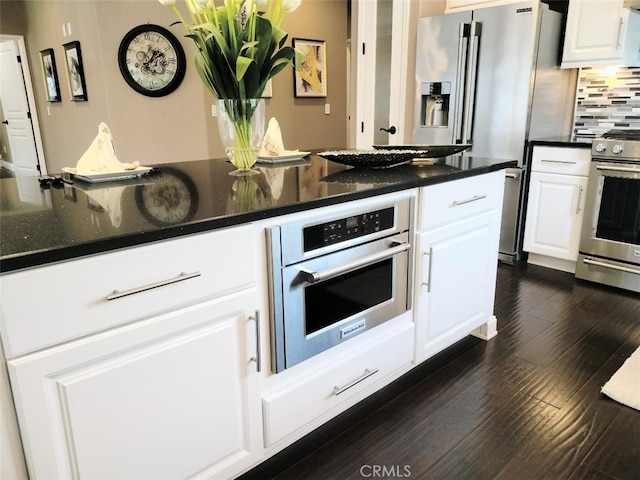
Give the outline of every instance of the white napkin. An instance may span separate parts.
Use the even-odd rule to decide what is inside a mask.
[[[277,120],[273,116],[269,121],[266,133],[264,135],[259,156],[265,157],[282,155],[285,151],[282,138],[281,130]]]
[[[76,168],[76,173],[80,175],[85,175],[124,172],[130,170],[134,170],[139,166],[139,162],[129,163],[123,163],[119,162],[115,154],[115,150],[111,133],[108,126],[103,121],[98,128],[98,133],[96,137],[77,163]]]

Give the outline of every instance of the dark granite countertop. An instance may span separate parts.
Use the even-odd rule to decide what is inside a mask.
[[[5,178],[0,180],[0,273],[8,272],[194,233],[206,231],[420,186],[424,186],[516,166],[517,162],[465,156],[452,156],[435,160],[434,165],[402,165],[386,169],[355,169],[325,160],[313,154],[305,160],[290,164],[258,165],[261,174],[247,177],[235,177],[228,174],[234,168],[225,160],[207,160],[158,165],[158,171],[135,180],[93,184],[78,182],[41,189],[36,177]]]
[[[543,146],[564,147],[575,148],[591,148],[593,139],[589,138],[579,138],[567,136],[565,137],[557,137],[547,138],[532,140],[529,143],[530,146],[534,146],[538,145]]]

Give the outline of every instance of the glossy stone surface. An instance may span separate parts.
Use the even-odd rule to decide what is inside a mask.
[[[80,183],[57,185],[42,189],[36,177],[5,178],[0,180],[0,272],[7,272],[73,258],[224,227],[420,186],[447,181],[515,166],[517,162],[474,157],[454,156],[436,159],[433,165],[403,165],[383,170],[353,169],[321,158],[312,154],[303,161],[276,165],[256,165],[260,174],[247,177],[235,177],[227,174],[235,168],[228,162],[218,159],[158,165],[158,171],[139,179],[96,184]]]

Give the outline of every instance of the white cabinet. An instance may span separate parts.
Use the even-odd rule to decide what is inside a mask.
[[[413,357],[414,327],[410,312],[381,325],[361,336],[331,349],[268,380],[270,391],[263,398],[265,446],[269,447],[276,446],[288,437],[291,442],[380,388],[411,368]]]
[[[115,252],[56,266],[62,278],[71,279],[64,287],[79,295],[67,297],[69,316],[62,307],[50,309],[40,318],[62,327],[65,341],[49,346],[52,336],[41,339],[47,347],[26,354],[11,355],[7,362],[30,478],[230,478],[260,461],[263,452],[258,363],[260,359],[256,316],[259,303],[254,266],[258,234],[250,226],[187,237],[124,252]],[[191,279],[138,289],[128,283],[151,269],[157,275],[157,265],[147,265],[147,247],[171,266],[201,273],[190,286]],[[102,295],[95,297],[92,288],[74,288],[86,280],[62,272],[67,267],[72,274],[83,265],[92,266],[97,260],[109,282],[132,287],[129,295],[109,301]],[[29,339],[17,324],[16,311],[12,306],[3,312],[5,345],[23,345],[19,339]],[[96,320],[106,321],[111,317],[113,327],[83,336],[85,326]],[[25,271],[2,277],[3,286],[21,285]],[[230,246],[242,248],[242,256],[225,256]],[[201,258],[200,265],[190,263],[193,258]],[[3,305],[13,303],[3,294]],[[215,268],[210,268],[211,258],[216,258]],[[104,287],[101,278],[95,282]],[[28,344],[30,350],[39,344]]]
[[[498,255],[498,246],[504,184],[504,170],[480,176],[448,183],[446,190],[440,185],[423,188],[421,224],[429,227],[418,236],[415,314],[416,328],[416,362],[423,361],[477,329],[476,334],[487,339],[495,335],[496,321],[493,312]]]
[[[640,14],[623,6],[623,0],[571,0],[568,8],[565,37],[562,60],[562,68],[572,68],[609,65],[636,66],[640,65]]]
[[[530,180],[523,247],[524,251],[529,252],[528,262],[574,273],[578,252],[590,160],[590,148],[571,148],[534,146],[532,157],[532,171]]]
[[[445,13],[481,8],[497,6],[512,3],[516,3],[523,0],[446,0],[446,4]]]

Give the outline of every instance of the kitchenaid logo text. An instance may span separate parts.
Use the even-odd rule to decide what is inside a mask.
[[[402,465],[363,465],[360,469],[361,476],[365,478],[407,478],[411,476],[410,466],[408,465],[400,466]]]

